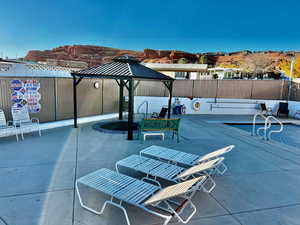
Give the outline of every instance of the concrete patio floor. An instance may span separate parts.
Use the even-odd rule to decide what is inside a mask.
[[[121,211],[109,206],[101,216],[95,215],[81,208],[74,187],[75,179],[103,167],[114,169],[115,162],[153,144],[164,146],[200,155],[221,147],[232,144],[236,145],[235,149],[226,156],[226,163],[229,169],[225,175],[216,177],[217,186],[211,194],[198,192],[193,201],[198,209],[196,214],[190,222],[190,225],[202,224],[209,225],[296,225],[300,224],[300,149],[288,146],[274,141],[266,142],[251,136],[244,131],[221,124],[208,122],[208,120],[243,121],[251,119],[246,116],[183,116],[181,127],[181,139],[180,144],[168,138],[164,141],[157,139],[148,140],[143,143],[136,141],[126,141],[126,134],[116,134],[102,133],[93,129],[91,125],[84,125],[77,129],[66,127],[43,131],[42,137],[32,134],[25,136],[25,140],[17,142],[13,137],[0,139],[0,225],[125,225],[126,221]],[[161,224],[162,220],[149,214],[138,208],[126,205],[133,225],[156,225]],[[86,201],[91,205],[97,208],[109,197],[88,190],[85,194]],[[173,220],[173,224],[180,224]]]

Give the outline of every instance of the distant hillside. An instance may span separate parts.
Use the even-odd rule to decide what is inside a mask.
[[[259,54],[264,56],[272,61],[272,68],[276,67],[282,60],[286,60],[292,52],[278,52],[274,51],[260,52],[254,52],[246,51],[227,53],[221,52],[199,53],[191,53],[175,50],[162,50],[144,49],[144,51],[137,51],[98,46],[84,45],[74,45],[72,46],[63,46],[48,50],[41,51],[35,50],[29,51],[25,58],[26,60],[37,61],[46,61],[47,59],[64,60],[80,61],[88,63],[89,67],[95,65],[111,61],[113,57],[126,54],[132,55],[142,61],[152,63],[205,63],[216,66],[234,67],[238,67],[251,55]]]

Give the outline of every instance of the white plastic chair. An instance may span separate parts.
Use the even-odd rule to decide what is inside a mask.
[[[0,137],[6,137],[10,136],[15,135],[18,142],[18,132],[16,127],[13,123],[12,121],[6,121],[5,115],[3,110],[0,109]]]
[[[12,107],[11,112],[12,112],[13,122],[13,123],[15,126],[20,128],[21,136],[24,141],[24,133],[28,133],[37,131],[39,134],[39,136],[41,136],[41,132],[39,124],[39,119],[37,118],[30,118],[29,114],[28,109],[27,107],[23,107],[22,109],[14,107]]]

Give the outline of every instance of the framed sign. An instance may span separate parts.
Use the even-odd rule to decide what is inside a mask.
[[[11,89],[12,93],[11,96],[11,100],[13,103],[13,107],[19,108],[21,109],[26,106],[27,107],[29,112],[32,113],[37,113],[41,111],[41,104],[38,102],[41,100],[41,96],[39,92],[40,86],[40,82],[36,80],[24,80],[26,81],[18,80],[13,80],[9,83],[11,84]]]

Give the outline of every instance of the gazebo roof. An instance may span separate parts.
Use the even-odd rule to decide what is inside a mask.
[[[173,78],[151,69],[143,65],[135,58],[131,56],[125,55],[123,56],[115,57],[112,62],[100,65],[77,71],[74,71],[70,74],[73,76],[83,78],[94,78],[115,79],[126,79],[131,78],[141,80],[145,79],[156,80],[174,80]]]

